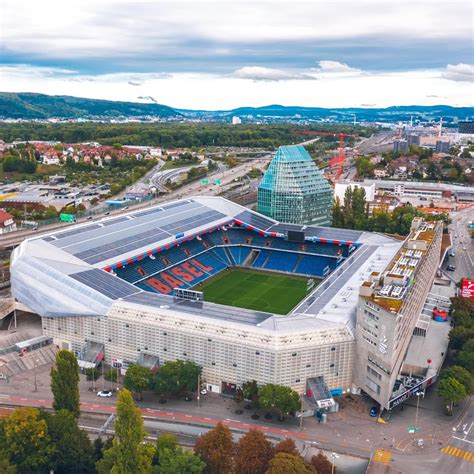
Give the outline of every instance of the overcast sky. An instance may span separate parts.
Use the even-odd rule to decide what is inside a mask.
[[[31,92],[119,100],[156,102],[180,108],[223,109],[247,105],[256,106],[275,104],[330,107],[424,104],[474,105],[474,8],[472,0],[424,0],[330,1],[312,0],[234,1],[110,0],[0,0],[0,91]]]

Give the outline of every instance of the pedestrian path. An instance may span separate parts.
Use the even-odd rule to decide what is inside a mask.
[[[387,464],[389,463],[392,457],[392,453],[390,451],[382,450],[376,450],[373,459],[375,461]]]
[[[441,452],[448,455],[460,458],[462,458],[469,461],[474,462],[474,453],[455,447],[451,446],[448,446],[441,449]]]

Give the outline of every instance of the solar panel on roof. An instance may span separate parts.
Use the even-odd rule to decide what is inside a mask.
[[[93,269],[69,275],[75,280],[87,286],[112,299],[124,298],[140,291],[132,285],[110,274],[98,269]]]
[[[128,221],[130,219],[127,217],[121,217],[119,218],[101,222],[101,226],[103,227],[116,224],[122,222]]]
[[[244,211],[235,217],[235,219],[242,221],[247,224],[254,226],[261,230],[266,230],[270,227],[274,225],[274,222],[260,215],[254,214],[249,211]]]
[[[78,235],[83,233],[88,232],[101,227],[100,225],[94,224],[94,225],[83,227],[76,228],[73,230],[66,232],[55,234],[58,240],[69,236]]]

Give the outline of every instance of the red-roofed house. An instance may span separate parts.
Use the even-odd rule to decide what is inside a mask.
[[[9,232],[16,231],[16,223],[15,223],[12,215],[5,211],[1,209],[0,210],[0,234],[8,233]]]

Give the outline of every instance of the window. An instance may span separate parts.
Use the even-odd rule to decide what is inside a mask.
[[[369,366],[367,366],[367,370],[368,374],[378,379],[379,380],[381,380],[381,374],[380,374],[372,368]]]
[[[366,379],[366,386],[372,391],[378,394],[380,394],[380,389],[381,391],[380,385],[377,384],[368,377]]]
[[[292,353],[292,357],[293,357],[297,356],[297,353]]]
[[[260,355],[260,352],[258,351],[256,351],[256,355]]]

